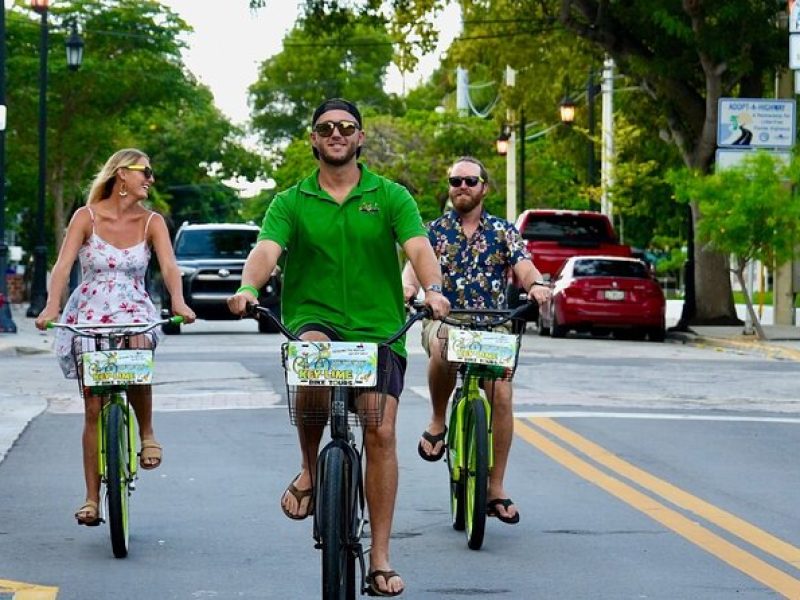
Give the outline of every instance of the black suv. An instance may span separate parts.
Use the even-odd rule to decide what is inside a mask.
[[[173,246],[177,262],[181,271],[184,299],[200,319],[238,319],[228,311],[226,300],[240,287],[243,267],[249,253],[256,243],[260,228],[252,224],[192,224],[184,223],[176,234]],[[259,303],[270,308],[280,316],[280,277],[274,273],[259,294]],[[162,293],[162,317],[169,318],[171,302],[168,292],[165,288]],[[271,320],[258,320],[258,330],[263,333],[276,332]],[[165,334],[180,334],[180,325],[162,325]]]

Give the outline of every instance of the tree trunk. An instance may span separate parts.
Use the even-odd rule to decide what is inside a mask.
[[[695,237],[694,268],[695,300],[695,313],[689,324],[700,325],[739,325],[743,323],[736,315],[730,278],[730,262],[727,256],[721,254],[710,248],[708,244],[701,244]],[[696,206],[692,202],[692,214],[695,233],[700,216]]]
[[[754,310],[752,302],[751,290],[747,288],[744,277],[744,270],[747,263],[742,261],[735,271],[736,276],[741,288],[744,292],[747,310],[756,332],[757,338],[762,341],[767,339],[766,335]]]

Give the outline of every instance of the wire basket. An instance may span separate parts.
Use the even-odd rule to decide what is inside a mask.
[[[71,352],[76,368],[80,393],[84,396],[83,355],[89,352],[114,350],[119,349],[153,349],[156,343],[155,334],[151,332],[141,333],[122,333],[104,332],[95,334],[91,333],[84,335],[74,335],[72,342]]]
[[[370,387],[341,387],[345,392],[348,422],[351,426],[376,427],[380,425],[383,417],[387,390],[393,373],[394,363],[389,354],[391,350],[386,346],[380,346],[378,350],[377,385]],[[325,426],[328,422],[334,400],[335,387],[326,385],[314,386],[301,386],[291,385],[287,382],[287,401],[291,423],[298,426],[305,425]],[[286,345],[284,345],[283,357],[284,371],[286,375]]]
[[[513,377],[517,367],[523,328],[521,330],[514,320],[489,330],[479,322],[469,318],[459,325],[443,324],[439,327],[436,334],[440,343],[442,360],[448,365],[449,372],[453,375],[458,372],[486,380],[512,381]],[[513,359],[513,367],[507,367],[488,364],[453,362],[448,361],[448,349],[449,345],[448,332],[448,327],[457,327],[465,330],[478,332],[493,331],[516,336],[517,340],[515,353]],[[480,342],[476,341],[474,350],[480,350]]]

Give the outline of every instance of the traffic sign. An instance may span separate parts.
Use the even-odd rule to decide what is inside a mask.
[[[741,166],[747,156],[751,156],[757,150],[741,148],[736,149],[732,148],[720,148],[716,150],[715,171],[718,172],[730,168]],[[760,152],[767,152],[775,158],[786,167],[791,161],[791,151],[785,150],[767,150],[761,149]]]
[[[795,112],[795,100],[779,99],[719,98],[718,113],[717,146],[725,147],[792,148],[796,135]]]

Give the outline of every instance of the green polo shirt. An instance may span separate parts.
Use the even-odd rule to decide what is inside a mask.
[[[272,240],[285,249],[282,294],[282,317],[288,328],[295,331],[308,323],[323,324],[338,332],[345,341],[379,342],[388,338],[403,325],[405,317],[398,245],[416,236],[428,238],[415,200],[403,186],[375,174],[360,163],[361,175],[359,183],[340,205],[318,185],[318,171],[296,185],[278,194],[265,214],[259,240]],[[405,357],[405,340],[400,340],[392,348]]]

